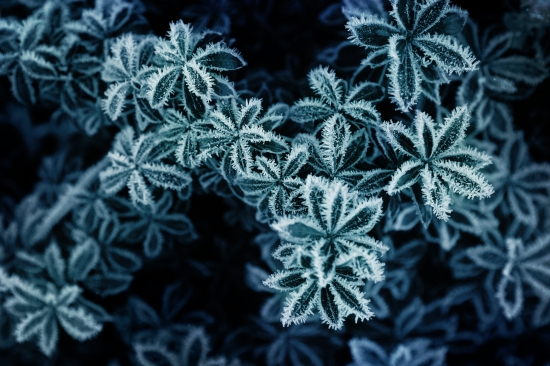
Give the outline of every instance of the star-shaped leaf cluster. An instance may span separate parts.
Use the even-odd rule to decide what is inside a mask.
[[[461,46],[453,35],[459,33],[463,27],[467,18],[467,13],[459,8],[449,5],[449,0],[391,0],[392,9],[391,14],[393,21],[388,22],[374,15],[364,15],[359,18],[354,17],[348,22],[347,27],[351,34],[350,38],[352,42],[366,48],[369,54],[363,62],[374,67],[388,63],[389,93],[400,110],[408,111],[417,103],[421,93],[439,104],[439,85],[448,81],[447,74],[476,70],[477,62],[468,48]]]
[[[440,125],[436,125],[430,116],[422,112],[417,112],[411,129],[400,123],[384,123],[383,128],[393,149],[407,157],[398,167],[385,189],[391,195],[395,194],[418,183],[421,187],[424,203],[432,208],[434,214],[440,219],[447,220],[450,213],[451,198],[449,190],[468,198],[484,198],[489,196],[495,191],[478,170],[491,163],[489,156],[479,152],[475,148],[461,146],[470,117],[466,107],[457,107]]]
[[[381,217],[381,199],[360,199],[357,193],[351,191],[346,185],[339,181],[330,182],[325,179],[312,176],[308,176],[302,192],[302,197],[307,208],[307,214],[281,218],[272,225],[284,243],[274,252],[274,257],[282,261],[286,269],[270,276],[264,283],[268,286],[281,291],[291,291],[286,301],[282,319],[283,326],[303,322],[317,309],[320,313],[323,320],[330,328],[341,329],[345,317],[353,313],[357,319],[368,319],[373,315],[358,287],[366,279],[377,282],[383,279],[383,265],[378,259],[378,255],[388,249],[384,244],[366,235]]]

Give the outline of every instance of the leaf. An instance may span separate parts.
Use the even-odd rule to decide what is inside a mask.
[[[375,103],[382,101],[385,95],[385,88],[379,84],[367,81],[364,81],[352,87],[346,98],[346,103],[363,100],[368,102]]]
[[[105,93],[106,98],[102,102],[102,107],[105,112],[109,117],[110,119],[114,121],[120,116],[128,95],[131,90],[131,84],[128,82],[119,83],[111,84],[108,89]]]
[[[103,297],[117,294],[122,292],[126,290],[129,286],[134,276],[128,274],[112,273],[103,273],[89,276],[85,281],[85,285],[93,292]]]
[[[82,341],[95,337],[102,329],[102,325],[98,323],[95,319],[82,308],[75,309],[66,307],[59,307],[56,311],[57,317],[61,325],[68,334],[75,339]]]
[[[380,366],[388,364],[388,357],[384,349],[374,342],[366,338],[361,338],[353,337],[348,343],[355,365],[367,365]]]
[[[14,96],[17,100],[23,104],[36,104],[36,92],[31,79],[27,74],[23,72],[22,67],[16,66],[10,76],[11,89]]]
[[[183,84],[183,102],[186,110],[190,115],[192,117],[197,118],[201,118],[205,113],[207,109],[206,103],[203,98],[199,96],[192,92],[188,83],[184,81]]]
[[[73,304],[81,294],[82,291],[80,287],[76,285],[65,285],[59,292],[57,296],[56,303],[57,306],[67,306]]]
[[[30,17],[23,21],[21,29],[19,33],[19,39],[22,50],[30,50],[36,47],[42,38],[46,27],[45,21],[43,19],[39,19],[35,17]]]
[[[44,255],[44,259],[46,264],[46,268],[49,275],[58,286],[65,284],[65,263],[62,257],[60,249],[55,240],[52,240],[46,251]]]
[[[278,272],[272,275],[267,279],[263,283],[264,285],[277,290],[282,291],[287,291],[292,290],[304,284],[308,280],[304,276],[304,271],[297,269],[298,270],[284,271]]]
[[[113,195],[120,191],[127,183],[131,175],[131,170],[118,168],[109,167],[104,171],[100,173],[99,178],[100,176],[101,187],[104,192],[109,195]]]
[[[361,15],[361,18],[352,17],[346,25],[346,27],[351,34],[352,43],[368,48],[374,48],[374,49],[387,46],[389,37],[399,32],[398,29],[376,16],[371,14]]]
[[[51,308],[46,307],[32,313],[28,313],[23,320],[18,323],[15,329],[14,334],[16,341],[20,343],[28,340],[32,337],[40,332],[42,327],[44,327],[48,319],[49,313],[51,312]]]
[[[328,286],[320,289],[320,308],[321,318],[323,322],[328,324],[329,329],[340,329],[343,325],[343,317],[337,304],[336,299],[334,295],[331,290],[332,286],[328,284]]]
[[[388,73],[390,84],[388,91],[391,96],[392,101],[396,103],[401,111],[406,112],[416,103],[420,94],[420,83],[421,81],[420,74],[415,65],[414,56],[410,47],[406,47],[404,37],[396,35],[391,37],[389,41],[389,51],[390,65]],[[396,50],[402,48],[400,52]]]
[[[338,105],[341,101],[344,91],[338,81],[334,72],[326,67],[327,68],[318,67],[318,68],[311,70],[308,76],[309,82],[312,89],[325,100],[332,105]]]
[[[374,195],[378,193],[383,189],[386,184],[387,179],[391,176],[394,172],[390,170],[378,169],[368,171],[364,172],[360,181],[356,184],[355,189],[362,195],[369,196]]]
[[[524,297],[521,281],[518,275],[509,275],[511,276],[504,275],[499,282],[497,288],[496,297],[500,305],[504,311],[504,314],[508,320],[512,319],[519,315],[523,307]]]
[[[411,157],[416,158],[421,158],[421,153],[420,148],[424,148],[423,146],[419,146],[420,144],[413,134],[411,133],[410,129],[406,127],[402,124],[400,122],[396,123],[392,123],[384,122],[382,126],[384,131],[385,132],[389,142],[395,151],[397,150]]]
[[[51,355],[55,349],[57,344],[59,331],[56,319],[54,315],[50,313],[39,334],[39,342],[38,342],[40,350],[47,356],[51,356]]]
[[[157,344],[136,343],[134,346],[134,351],[136,355],[137,360],[141,366],[179,366],[179,361],[176,355],[170,352],[163,346]]]
[[[356,316],[356,319],[364,320],[369,320],[374,314],[368,307],[369,301],[364,299],[362,293],[345,281],[341,280],[332,281],[331,289],[338,298],[341,303],[347,308],[347,312]]]
[[[417,297],[399,313],[395,320],[395,331],[399,336],[404,338],[412,331],[419,326],[422,321],[426,311],[426,306],[422,303],[421,299]]]
[[[292,292],[285,302],[285,306],[283,312],[281,320],[283,326],[288,326],[292,324],[299,324],[305,322],[308,316],[312,314],[312,310],[317,301],[318,295],[318,286],[316,282],[310,280],[303,284],[298,291]]]
[[[169,41],[172,46],[179,54],[183,60],[187,60],[191,53],[194,45],[194,39],[191,26],[182,22],[183,21],[179,20],[174,23],[170,23],[170,29],[168,33]]]
[[[290,110],[290,119],[296,122],[301,123],[305,123],[314,121],[319,120],[323,120],[331,116],[334,112],[332,109],[324,105],[320,100],[316,99],[309,98],[305,98],[305,99],[297,101]]]
[[[348,115],[352,117],[352,120],[358,122],[360,127],[377,126],[379,122],[380,118],[379,112],[375,108],[371,103],[364,101],[354,101],[346,103],[342,107],[343,111]]]
[[[150,258],[154,258],[159,255],[162,249],[164,241],[164,236],[160,230],[159,226],[155,224],[152,224],[148,227],[145,239],[143,243],[144,254]]]
[[[533,86],[542,82],[547,76],[547,70],[540,64],[536,61],[524,56],[518,55],[514,55],[495,60],[488,66],[491,73],[510,79],[517,82],[522,82]]]
[[[210,43],[203,49],[199,49],[194,57],[195,61],[208,68],[219,71],[235,70],[244,67],[246,63],[238,52],[232,49],[226,47],[220,43]]]
[[[89,273],[96,265],[99,259],[100,249],[97,243],[92,239],[90,238],[79,244],[72,249],[70,257],[69,256],[67,275],[75,281],[81,281],[85,280]]]
[[[458,144],[465,136],[465,131],[469,124],[470,115],[469,114],[466,106],[462,106],[454,109],[451,114],[445,118],[443,123],[437,130],[434,144],[435,148],[432,156],[437,156],[445,152]]]
[[[116,271],[125,272],[134,272],[141,268],[142,264],[142,261],[139,256],[128,250],[114,247],[110,247],[106,255],[108,261],[111,265]]]
[[[466,252],[469,258],[477,265],[490,270],[497,270],[502,268],[506,265],[507,259],[506,255],[496,248],[490,245],[484,245],[471,248],[467,248]]]
[[[389,195],[393,195],[399,192],[404,189],[408,188],[417,182],[420,176],[420,173],[423,167],[422,162],[419,160],[411,159],[402,164],[392,176],[390,181],[385,188]]]
[[[137,171],[133,171],[130,176],[127,184],[129,189],[130,197],[134,204],[139,203],[148,206],[153,204],[153,198],[151,193],[145,182],[143,177]]]
[[[164,66],[164,68],[160,69],[147,80],[148,91],[147,96],[149,102],[152,108],[159,108],[165,105],[174,89],[176,83],[181,72],[181,69],[175,66]]]
[[[454,35],[460,33],[464,27],[468,19],[468,13],[456,7],[449,7],[448,11],[442,16],[438,22],[428,30],[432,33],[437,33],[449,35]]]
[[[185,82],[192,93],[208,101],[212,98],[211,97],[213,86],[213,79],[207,71],[203,69],[200,65],[193,61],[187,63],[183,69],[183,73]]]
[[[151,183],[158,187],[161,187],[167,189],[181,190],[191,183],[192,180],[188,173],[178,169],[174,166],[170,166],[165,164],[156,164],[146,163],[141,166],[140,171]]]
[[[425,34],[416,38],[413,42],[414,45],[419,47],[430,60],[436,63],[438,67],[448,73],[461,73],[467,71],[472,71],[476,69],[479,63],[469,49],[462,46],[452,37],[444,35],[433,35]]]
[[[476,172],[471,168],[467,166],[452,162],[437,162],[433,164],[437,167],[437,171],[448,184],[451,189],[455,192],[465,196],[470,199],[475,197],[480,198],[488,197],[494,193],[494,189],[485,179],[482,174]]]
[[[397,23],[403,28],[408,30],[412,30],[414,26],[414,14],[415,16],[414,8],[416,4],[416,1],[402,0],[389,0],[392,6],[392,10],[390,13]]]
[[[415,17],[416,18],[415,27],[415,31],[419,34],[428,30],[437,23],[446,12],[448,6],[449,0],[435,0],[427,3],[421,6],[419,10],[417,10]]]
[[[56,80],[58,76],[54,65],[41,56],[34,52],[24,51],[20,58],[19,63],[26,74],[33,78],[43,80]]]

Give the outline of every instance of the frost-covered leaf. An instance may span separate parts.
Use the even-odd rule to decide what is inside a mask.
[[[100,249],[98,245],[94,240],[90,238],[74,247],[69,258],[67,272],[68,276],[75,281],[80,281],[85,280],[89,273],[96,265],[99,259]]]
[[[246,65],[246,63],[237,51],[228,48],[219,43],[210,43],[205,48],[198,51],[194,57],[197,62],[208,68],[220,71],[235,70],[240,68]]]
[[[151,76],[147,82],[149,89],[147,96],[150,105],[154,108],[159,108],[165,105],[175,86],[181,72],[177,66],[166,66]]]
[[[176,167],[163,164],[156,164],[146,163],[141,166],[141,172],[150,182],[156,186],[168,189],[181,190],[187,186],[191,181],[190,176],[185,172],[176,168]]]
[[[95,337],[102,329],[102,325],[97,322],[93,317],[82,308],[75,308],[61,307],[57,309],[57,316],[61,325],[67,333],[77,340],[82,341]]]

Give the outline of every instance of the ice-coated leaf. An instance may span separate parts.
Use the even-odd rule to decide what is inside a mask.
[[[57,310],[57,317],[61,325],[68,334],[75,339],[82,341],[95,337],[102,329],[102,325],[96,321],[93,317],[82,308],[77,308],[59,307]]]
[[[421,172],[422,186],[421,192],[425,204],[432,207],[433,212],[437,218],[447,221],[451,211],[450,207],[451,202],[451,198],[446,187],[444,187],[440,179],[429,170],[427,165]],[[421,220],[425,219],[423,222],[427,228],[429,218],[421,214]],[[421,201],[417,201],[417,205],[421,206]]]
[[[31,77],[36,79],[45,80],[57,80],[57,72],[53,64],[48,61],[36,53],[27,51],[21,55],[19,63],[26,74]]]
[[[299,324],[305,322],[309,315],[313,314],[313,308],[318,300],[319,290],[316,282],[310,280],[301,286],[299,290],[292,292],[285,302],[285,306],[283,312],[281,320],[283,326],[288,326],[292,324]]]
[[[72,249],[68,264],[67,275],[75,281],[80,281],[85,280],[89,273],[96,265],[99,259],[100,249],[97,243],[93,239],[89,238],[82,243],[80,243]]]
[[[498,285],[496,295],[499,304],[502,308],[507,319],[512,319],[519,315],[523,307],[524,297],[520,278],[516,275],[504,275]]]
[[[489,245],[485,245],[466,249],[467,256],[477,265],[491,270],[497,270],[502,268],[505,266],[507,259],[505,254],[493,246]]]
[[[331,287],[328,286],[320,289],[320,299],[321,307],[320,305],[321,318],[323,322],[328,324],[329,329],[340,329],[343,325],[343,316],[337,304],[335,296],[331,291]]]
[[[44,254],[44,259],[46,263],[46,268],[49,275],[57,285],[61,285],[65,283],[65,270],[66,266],[60,251],[58,244],[53,239],[52,241],[46,250]]]
[[[389,195],[392,195],[399,192],[404,189],[408,188],[417,182],[420,176],[420,173],[423,167],[420,160],[410,160],[402,164],[396,172],[392,176],[390,181],[385,188]]]
[[[130,197],[133,202],[139,203],[145,205],[151,205],[153,202],[153,198],[150,190],[147,186],[141,174],[137,171],[133,171],[130,176],[127,184],[129,189]]]
[[[384,349],[374,342],[366,338],[359,338],[353,337],[348,343],[355,365],[362,365],[383,366],[387,365],[388,357]]]
[[[434,142],[435,148],[433,155],[440,155],[456,145],[459,141],[464,139],[466,129],[469,124],[470,116],[466,106],[462,106],[454,109],[451,114],[444,119],[443,125],[439,126],[436,132],[435,143]]]
[[[312,89],[326,101],[333,105],[337,105],[341,102],[344,91],[338,81],[334,72],[327,68],[319,67],[312,70],[308,75],[309,82]]]
[[[131,84],[128,82],[119,83],[111,84],[108,89],[105,93],[106,98],[102,101],[102,105],[103,109],[107,114],[112,121],[116,120],[120,115],[126,101],[127,96],[131,89]]]
[[[357,121],[359,126],[367,126],[372,125],[376,126],[379,122],[380,118],[379,113],[371,103],[360,100],[348,102],[342,106],[342,110],[347,114],[352,117],[352,120]]]
[[[414,9],[417,1],[401,0],[391,0],[392,10],[390,13],[400,27],[409,30],[413,28],[414,24],[414,17],[415,13]]]
[[[395,35],[391,37],[389,41],[389,48],[390,66],[388,71],[390,84],[389,91],[392,101],[396,103],[401,111],[405,112],[409,110],[416,104],[421,92],[420,86],[421,80],[420,74],[415,65],[415,59],[411,48],[405,45],[405,41],[402,36]],[[398,52],[401,47],[402,49]]]
[[[74,303],[80,295],[82,291],[80,287],[76,285],[67,285],[62,287],[57,296],[56,303],[57,306],[68,306]]]
[[[140,366],[177,366],[180,364],[177,355],[167,350],[164,346],[157,344],[153,343],[149,344],[145,343],[134,343],[134,349],[137,361],[138,361]]]
[[[57,344],[59,331],[56,318],[53,314],[49,314],[46,321],[40,331],[39,336],[39,340],[38,344],[41,351],[47,356],[51,355],[55,349]]]
[[[547,70],[541,64],[534,60],[524,56],[519,55],[515,55],[497,59],[488,66],[490,71],[494,74],[502,76],[513,80],[513,81],[526,83],[530,85],[536,85],[542,82],[547,76]]]
[[[420,158],[421,155],[419,151],[420,147],[418,141],[413,134],[411,134],[410,130],[400,123],[391,123],[385,122],[382,126],[390,144],[391,144],[394,149],[414,158]]]
[[[443,161],[435,163],[437,170],[449,185],[449,186],[453,191],[469,198],[485,198],[494,193],[494,189],[486,180],[483,175],[466,165],[459,164],[454,162],[445,162]]]
[[[464,27],[468,18],[468,14],[467,12],[456,7],[451,6],[435,25],[434,25],[428,30],[432,33],[437,33],[449,35],[454,35],[459,33]]]
[[[304,284],[308,280],[303,276],[305,271],[301,270],[291,270],[289,271],[283,271],[272,274],[267,280],[263,281],[264,285],[277,290],[282,291],[287,291],[292,290]]]
[[[161,69],[150,77],[147,82],[149,89],[147,93],[147,97],[150,104],[153,108],[159,108],[165,105],[174,89],[176,83],[181,73],[181,69],[175,66],[166,66],[162,69]]]
[[[128,250],[120,248],[110,247],[107,253],[107,259],[112,267],[116,270],[123,272],[134,272],[138,270],[142,265],[142,261],[140,257],[132,252]]]
[[[449,0],[432,0],[421,6],[419,10],[416,11],[416,21],[415,28],[416,32],[421,33],[428,30],[438,22],[445,13],[448,8]]]
[[[36,17],[30,17],[24,21],[23,21],[21,29],[19,33],[19,39],[22,50],[28,50],[32,49],[37,46],[43,36],[44,32],[46,28],[46,24],[43,20]]]
[[[198,63],[208,68],[220,71],[235,70],[240,68],[246,65],[246,63],[238,52],[232,49],[226,47],[220,43],[210,43],[203,49],[198,50],[194,58]]]
[[[170,29],[168,33],[169,42],[179,54],[182,59],[188,59],[194,45],[194,39],[191,26],[182,22],[180,19],[179,21],[170,23]]]
[[[379,84],[367,81],[364,81],[354,86],[349,92],[346,98],[346,103],[362,100],[374,103],[381,101],[384,97],[385,93],[385,89]]]
[[[378,48],[387,46],[389,37],[399,32],[397,28],[389,24],[375,15],[367,14],[360,17],[352,17],[346,26],[351,35],[352,42],[367,48]]]
[[[131,170],[122,168],[117,168],[109,167],[104,171],[100,173],[101,188],[108,194],[111,195],[115,194],[123,188],[127,183],[129,179],[131,174]]]
[[[28,340],[35,335],[39,334],[40,330],[45,325],[52,310],[46,307],[32,313],[27,314],[25,318],[17,324],[14,334],[17,342],[24,342]]]
[[[361,180],[357,184],[355,188],[360,194],[367,196],[374,195],[380,192],[385,186],[387,181],[394,172],[390,170],[378,169],[374,169],[363,173]]]
[[[454,38],[444,35],[432,35],[426,34],[416,38],[413,43],[413,44],[417,46],[426,54],[429,59],[437,64],[437,66],[447,73],[461,73],[467,71],[476,70],[478,62],[468,48],[460,45]]]
[[[294,121],[300,123],[305,123],[317,120],[323,120],[327,118],[333,114],[333,110],[324,104],[318,99],[307,98],[302,100],[297,101],[292,107],[290,111],[290,118]]]
[[[128,274],[108,273],[102,273],[89,276],[88,277],[85,282],[86,287],[87,287],[93,292],[101,296],[108,296],[117,294],[122,292],[126,290],[129,286],[134,276]]]
[[[205,70],[196,62],[192,61],[187,63],[183,70],[184,79],[191,92],[195,95],[210,101],[213,85],[213,80],[209,73]],[[152,102],[151,105],[154,106]]]
[[[24,104],[36,104],[36,92],[34,87],[32,84],[32,80],[28,74],[24,73],[21,67],[15,67],[10,75],[11,90],[14,96],[18,101]]]
[[[175,167],[164,164],[158,164],[146,163],[141,166],[141,172],[150,182],[156,186],[168,189],[181,190],[187,186],[191,181],[189,174]]]
[[[368,306],[369,301],[363,298],[363,294],[351,285],[341,280],[332,281],[331,289],[347,310],[348,313],[355,315],[356,319],[365,320],[369,320],[374,315]]]

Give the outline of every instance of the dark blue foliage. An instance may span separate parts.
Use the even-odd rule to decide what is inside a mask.
[[[544,0],[471,1],[463,0],[214,0],[165,1],[135,0],[6,0],[0,2],[0,365],[139,365],[143,366],[336,365],[550,365],[550,138],[548,96],[550,92],[550,8]]]

